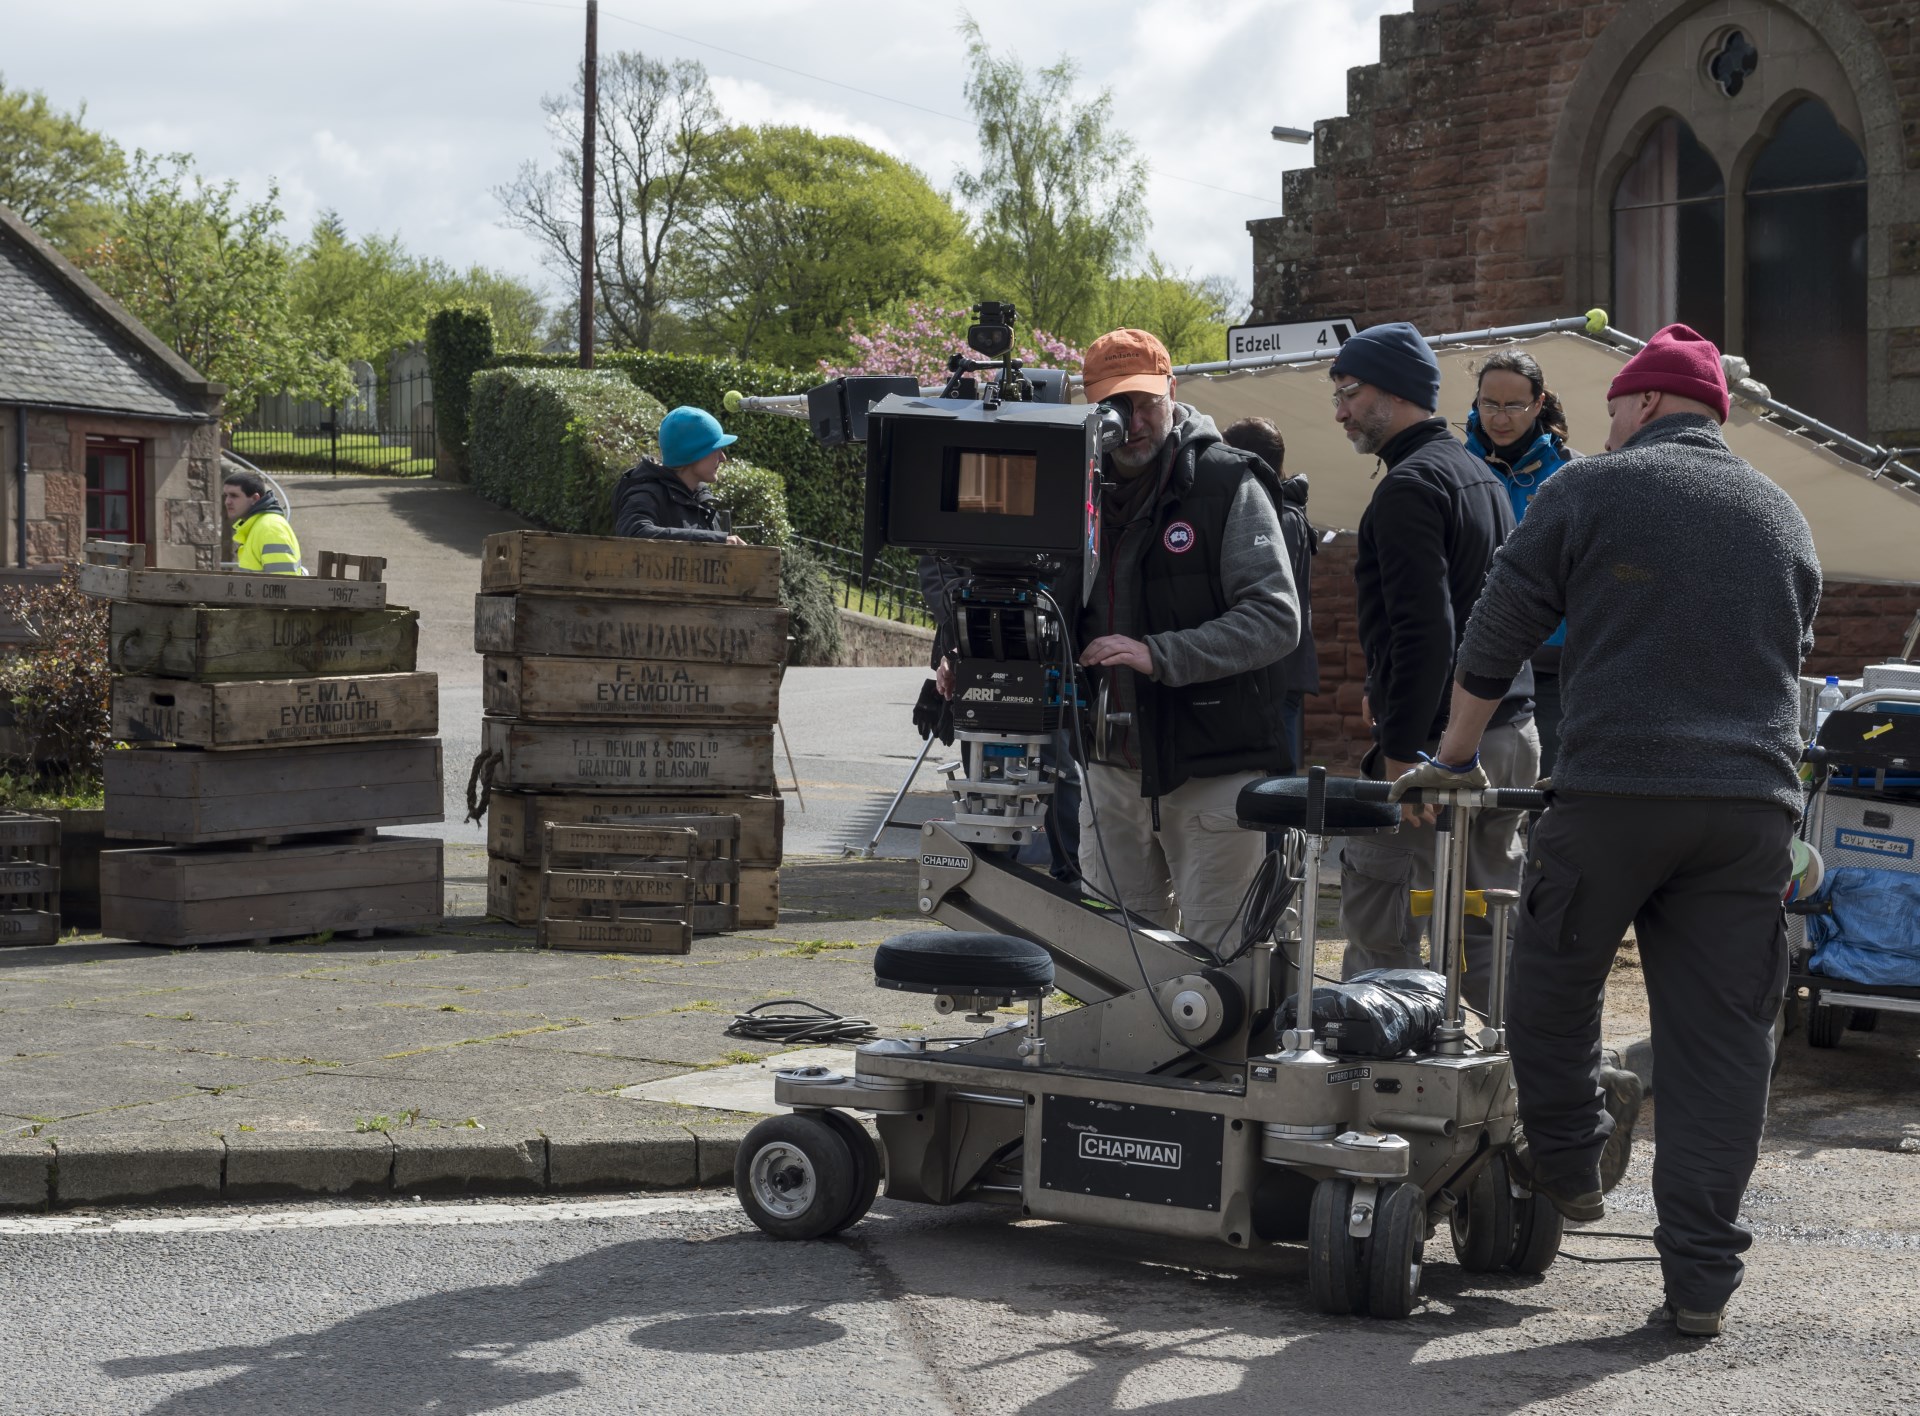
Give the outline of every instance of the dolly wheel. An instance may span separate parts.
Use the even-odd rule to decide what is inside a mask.
[[[1308,1261],[1310,1293],[1315,1306],[1322,1312],[1338,1315],[1350,1314],[1365,1306],[1367,1274],[1363,1242],[1351,1236],[1348,1226],[1353,1200],[1353,1181],[1340,1178],[1320,1179],[1314,1190],[1309,1216]]]
[[[759,1228],[778,1239],[812,1239],[831,1233],[846,1219],[855,1198],[856,1168],[852,1148],[842,1132],[816,1115],[797,1113],[764,1119],[749,1131],[736,1155],[735,1189],[746,1214]]]
[[[1848,1010],[1841,1007],[1819,1003],[1808,1010],[1806,1031],[1808,1044],[1813,1048],[1828,1049],[1837,1047],[1846,1028]]]
[[[1507,1163],[1503,1155],[1495,1155],[1475,1174],[1449,1218],[1453,1247],[1460,1266],[1471,1272],[1489,1272],[1503,1268],[1512,1252],[1515,1233],[1513,1206]]]
[[[1505,1264],[1516,1273],[1535,1275],[1546,1273],[1557,1257],[1564,1232],[1564,1219],[1547,1197],[1536,1192],[1512,1201],[1514,1220],[1514,1237],[1511,1254]]]
[[[1422,1275],[1426,1225],[1425,1204],[1419,1187],[1403,1182],[1382,1187],[1374,1218],[1372,1238],[1368,1241],[1368,1312],[1378,1319],[1403,1319],[1410,1315],[1417,1302]]]
[[[825,1233],[830,1235],[839,1233],[857,1223],[868,1211],[877,1195],[881,1176],[881,1165],[878,1150],[873,1140],[857,1120],[840,1111],[826,1109],[817,1114],[839,1133],[848,1145],[854,1165],[853,1193],[847,1212]]]

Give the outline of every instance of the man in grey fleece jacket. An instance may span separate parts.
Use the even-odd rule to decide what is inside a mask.
[[[1432,759],[1402,776],[1395,788],[1476,782],[1479,735],[1510,680],[1565,615],[1565,717],[1551,805],[1532,832],[1521,890],[1509,999],[1509,1034],[1524,1135],[1514,1169],[1573,1220],[1600,1218],[1599,1158],[1611,1128],[1599,1087],[1601,1009],[1607,978],[1626,926],[1635,928],[1660,1066],[1653,1187],[1667,1303],[1656,1315],[1688,1335],[1717,1335],[1752,1237],[1735,1223],[1765,1122],[1774,1022],[1789,964],[1780,902],[1799,808],[1798,678],[1820,593],[1820,572],[1805,519],[1787,495],[1728,448],[1720,432],[1729,404],[1717,349],[1684,325],[1659,332],[1610,385],[1608,454],[1569,464],[1542,488],[1491,570],[1459,651],[1451,718]]]
[[[1089,886],[1155,922],[1214,946],[1222,942],[1264,853],[1264,837],[1237,827],[1236,799],[1244,784],[1292,767],[1281,711],[1284,688],[1278,665],[1299,638],[1298,606],[1276,507],[1277,480],[1259,459],[1224,444],[1211,419],[1175,401],[1170,361],[1160,341],[1144,331],[1120,329],[1093,342],[1083,369],[1089,402],[1118,398],[1125,403],[1130,437],[1109,454],[1099,577],[1079,615],[1080,661],[1106,683],[1109,713],[1131,716],[1090,748],[1081,815],[1080,872]]]

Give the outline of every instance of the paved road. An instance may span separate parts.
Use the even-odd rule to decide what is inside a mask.
[[[421,611],[419,668],[439,673],[447,819],[444,825],[401,828],[397,834],[437,836],[454,842],[483,843],[484,827],[463,822],[467,773],[479,749],[481,659],[472,648],[472,602],[479,585],[479,554],[486,535],[531,524],[457,486],[424,478],[284,476],[308,564],[324,549],[385,557],[393,601]],[[788,805],[786,850],[789,855],[838,855],[844,846],[864,846],[922,745],[911,724],[911,708],[926,672],[916,669],[799,669],[789,670],[782,687],[782,723],[801,791]],[[930,763],[917,777],[923,791],[903,807],[901,819],[924,820],[947,801]],[[883,855],[912,855],[913,833],[889,830],[881,840]],[[793,782],[785,756],[777,756],[777,776],[789,789]]]
[[[1127,1411],[1243,1416],[1298,1409],[1320,1416],[1443,1413],[1912,1412],[1920,1281],[1912,1191],[1896,1213],[1863,1214],[1843,1175],[1855,1153],[1815,1160],[1773,1155],[1767,1180],[1792,1179],[1829,1217],[1818,1229],[1764,1224],[1730,1335],[1703,1345],[1642,1325],[1660,1292],[1644,1239],[1572,1238],[1566,1250],[1610,1263],[1559,1262],[1542,1280],[1469,1276],[1452,1264],[1445,1239],[1430,1244],[1426,1304],[1406,1323],[1322,1318],[1307,1309],[1301,1250],[1282,1246],[1252,1254],[1031,1221],[977,1205],[937,1211],[885,1201],[843,1241],[776,1245],[747,1226],[724,1194],[576,1203],[407,1205],[142,1215],[104,1232],[50,1232],[64,1217],[0,1220],[9,1280],[0,1290],[0,1342],[12,1355],[0,1412],[30,1416],[268,1416],[272,1413],[593,1413],[1030,1412],[1059,1416]],[[1646,1233],[1643,1164],[1630,1179],[1608,1232]]]

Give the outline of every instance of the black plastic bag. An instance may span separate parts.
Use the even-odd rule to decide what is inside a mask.
[[[913,724],[923,739],[935,737],[944,745],[952,745],[955,733],[950,701],[939,693],[936,680],[930,678],[925,680],[913,710]]]
[[[1366,971],[1343,983],[1316,987],[1311,1000],[1315,1035],[1336,1055],[1390,1060],[1410,1053],[1430,1050],[1435,1032],[1444,1020],[1446,981],[1440,973],[1422,969],[1383,969]]]

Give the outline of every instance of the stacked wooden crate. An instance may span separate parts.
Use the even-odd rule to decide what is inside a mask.
[[[489,912],[523,926],[539,920],[544,826],[706,814],[738,816],[738,925],[766,927],[776,923],[783,805],[774,789],[773,732],[787,647],[787,613],[779,602],[779,551],[769,548],[516,531],[488,538],[476,610],[475,648],[484,658],[482,774],[492,788],[488,806]],[[697,918],[720,897],[704,882],[694,897]]]
[[[58,943],[60,935],[59,862],[60,826],[58,820],[10,810],[0,812],[0,947]]]
[[[378,827],[443,821],[437,675],[416,671],[417,612],[388,605],[377,559],[327,555],[322,577],[141,569],[127,564],[81,566],[81,588],[110,600],[111,733],[119,745],[105,761],[106,833],[112,838],[168,842],[163,848],[104,851],[101,860],[102,929],[109,935],[172,946],[352,931],[432,927],[443,915],[442,841],[377,835]]]

